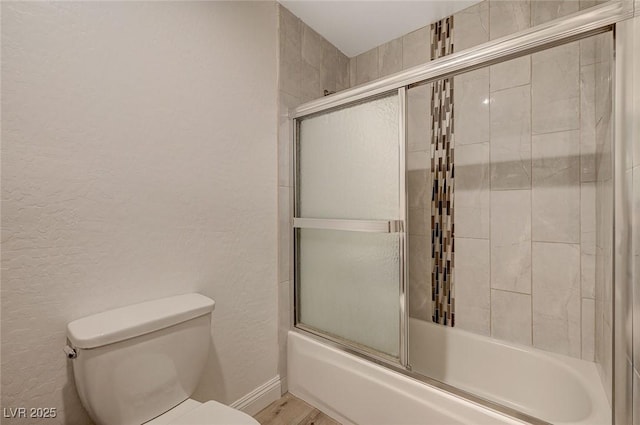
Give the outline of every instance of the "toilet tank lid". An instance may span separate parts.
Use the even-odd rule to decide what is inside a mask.
[[[74,347],[84,349],[95,348],[114,343],[172,326],[209,313],[214,309],[215,301],[198,293],[190,293],[141,303],[99,313],[70,322],[67,326],[67,336]]]

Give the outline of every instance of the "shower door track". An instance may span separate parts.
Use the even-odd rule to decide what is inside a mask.
[[[381,94],[417,84],[425,84],[443,78],[452,76],[571,42],[611,30],[611,26],[618,22],[634,17],[634,7],[633,0],[612,0],[600,5],[500,38],[479,45],[408,69],[338,93],[305,103],[291,110],[289,116],[294,119],[337,108],[349,104],[367,100]]]
[[[404,114],[405,91],[408,87],[420,85],[505,61],[614,30],[615,24],[634,17],[634,0],[612,0],[602,4],[511,35],[487,42],[475,47],[449,55],[338,93],[306,103],[290,110],[289,117],[293,121],[294,221],[292,228],[294,279],[291,316],[292,330],[320,341],[334,348],[380,365],[406,376],[498,413],[536,425],[549,425],[548,422],[413,371],[408,361],[408,310],[406,304],[406,281],[407,275],[406,252],[401,252],[401,260],[405,262],[402,268],[400,307],[401,318],[400,349],[400,359],[387,356],[377,351],[298,323],[299,301],[298,297],[299,267],[296,251],[296,228],[311,226],[322,228],[342,226],[343,230],[378,232],[399,232],[402,236],[405,230],[400,223],[392,221],[372,221],[365,223],[347,223],[351,220],[335,220],[331,223],[321,220],[296,218],[298,197],[298,119],[367,101],[393,91],[399,91],[403,99],[400,113]],[[402,146],[401,161],[404,157],[406,138],[404,134],[405,117],[401,122]],[[401,179],[401,196],[406,197],[405,179]],[[402,205],[401,217],[406,215],[406,206]],[[403,235],[401,246],[406,246],[406,239]],[[401,171],[405,172],[406,164],[401,163]],[[640,10],[635,10],[636,16],[640,15]]]

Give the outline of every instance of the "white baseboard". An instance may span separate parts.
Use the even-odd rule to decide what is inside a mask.
[[[273,402],[277,400],[281,397],[281,383],[280,376],[278,375],[247,394],[230,405],[231,407],[242,411],[252,416],[256,414]]]

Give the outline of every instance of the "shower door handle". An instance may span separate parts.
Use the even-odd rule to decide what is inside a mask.
[[[356,220],[334,219],[302,218],[293,218],[293,228],[320,229],[330,230],[349,231],[367,232],[378,233],[396,233],[403,232],[403,220]]]

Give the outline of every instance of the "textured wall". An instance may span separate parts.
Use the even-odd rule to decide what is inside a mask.
[[[216,299],[211,356],[197,397],[232,402],[277,375],[277,257],[276,90],[277,16],[274,2],[111,2],[2,3],[2,407],[57,407],[60,412],[57,420],[46,423],[86,424],[90,422],[78,400],[70,366],[62,354],[67,322],[109,308],[195,290]]]

